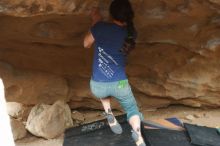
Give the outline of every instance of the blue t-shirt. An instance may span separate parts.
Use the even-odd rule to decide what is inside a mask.
[[[103,82],[110,82],[122,80],[127,79],[127,77],[125,71],[125,59],[126,59],[122,52],[120,50],[123,46],[126,36],[127,38],[127,33],[126,28],[120,26],[113,23],[102,22],[98,22],[91,28],[91,32],[95,40],[95,47],[93,65],[93,71],[92,78],[94,81]]]

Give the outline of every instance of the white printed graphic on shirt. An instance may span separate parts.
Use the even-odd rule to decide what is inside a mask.
[[[98,64],[99,68],[104,75],[108,78],[112,78],[114,74],[115,73],[109,65],[109,63],[112,61],[115,65],[119,65],[118,64],[114,59],[114,58],[107,53],[100,47],[98,47],[98,52],[99,50],[98,57],[99,55],[98,60]]]

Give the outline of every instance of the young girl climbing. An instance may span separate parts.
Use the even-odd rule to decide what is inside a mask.
[[[115,97],[121,105],[125,111],[127,115],[127,119],[133,130],[131,134],[137,146],[145,146],[143,138],[141,134],[140,125],[143,118],[141,113],[139,111],[136,101],[134,97],[125,72],[126,57],[135,46],[136,32],[133,23],[134,13],[131,5],[129,0],[113,0],[110,6],[109,10],[111,17],[111,22],[106,22],[102,21],[102,17],[98,9],[94,9],[91,14],[92,20],[92,26],[89,32],[86,36],[84,40],[84,48],[90,48],[94,43],[95,45],[92,76],[90,83],[90,87],[93,94],[98,98],[99,98],[104,108],[106,117],[110,127],[112,131],[116,134],[122,134],[122,129],[120,125],[112,112],[110,102],[111,97]]]

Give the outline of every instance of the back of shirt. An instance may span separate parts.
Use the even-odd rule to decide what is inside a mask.
[[[91,28],[91,32],[95,40],[95,48],[93,64],[93,70],[92,79],[96,81],[103,82],[110,82],[122,80],[127,79],[127,77],[125,73],[125,57],[121,51],[120,50],[123,46],[126,36],[127,38],[127,33],[126,28],[120,26],[113,23],[102,22],[98,22]]]

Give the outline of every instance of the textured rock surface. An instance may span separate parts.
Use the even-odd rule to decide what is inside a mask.
[[[44,14],[57,13],[62,14],[83,13],[86,11],[88,11],[88,8],[92,6],[97,6],[97,4],[104,0],[88,0],[84,1],[76,0],[54,0],[50,1],[40,0],[1,0],[0,5],[0,12],[2,12],[9,15],[24,16],[30,16]]]
[[[25,111],[25,107],[20,103],[12,102],[7,102],[7,111],[10,116],[14,118],[22,118],[23,115]]]
[[[62,99],[66,101],[68,101],[68,88],[67,83],[65,79],[59,76],[54,75],[47,73],[36,71],[25,71],[23,70],[21,71],[14,68],[8,64],[0,62],[0,76],[2,77],[4,84],[6,97],[8,101],[18,102],[20,103],[32,105],[39,103],[44,103],[51,104],[60,99]]]
[[[22,121],[26,121],[31,109],[31,107],[24,106],[23,104],[15,102],[8,102],[6,103],[7,107],[8,115],[9,115],[15,119],[21,120]]]
[[[25,128],[24,124],[21,122],[17,120],[13,119],[11,119],[11,124],[13,136],[14,140],[16,140],[24,138],[27,134],[27,130]]]
[[[12,116],[15,119],[26,122],[32,108],[32,106],[27,106],[23,104],[15,102],[8,102],[6,103],[7,107],[8,116],[9,114],[11,118]]]
[[[28,118],[26,126],[26,129],[33,134],[37,136],[42,137],[48,139],[54,138],[58,136],[63,133],[66,128],[71,128],[69,127],[73,126],[73,122],[71,116],[71,111],[68,105],[66,104],[62,101],[57,101],[56,103],[51,106],[52,105],[40,104],[36,105],[32,110]]]
[[[220,55],[220,2],[217,0],[176,0],[172,1],[166,0],[132,0],[136,15],[135,22],[138,32],[137,48],[129,57],[127,70],[133,90],[140,105],[144,108],[155,108],[172,104],[183,104],[197,107],[204,106],[210,106],[215,107],[220,106],[220,63],[219,59]],[[97,109],[101,108],[99,101],[94,98],[89,90],[89,82],[91,71],[92,53],[92,49],[87,50],[82,47],[82,40],[90,25],[90,21],[88,14],[92,6],[99,5],[105,18],[107,18],[109,0],[67,0],[63,1],[55,0],[48,1],[40,0],[21,0],[17,1],[13,0],[2,0],[0,3],[0,10],[2,14],[0,17],[1,22],[0,26],[0,60],[8,63],[19,69],[19,73],[10,67],[5,67],[7,70],[0,69],[1,73],[11,79],[5,79],[7,87],[6,92],[7,99],[25,102],[28,104],[34,104],[43,101],[53,103],[54,99],[65,98],[69,103],[71,108],[88,107]],[[49,82],[44,90],[44,80]],[[47,94],[41,93],[46,90]],[[120,107],[115,103],[116,108]],[[28,94],[30,89],[32,94]],[[7,76],[4,72],[8,72]],[[31,72],[25,70],[31,70]]]

